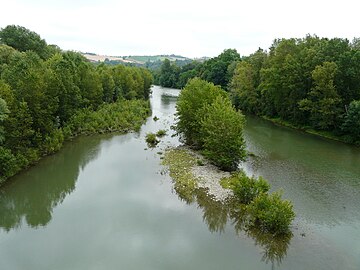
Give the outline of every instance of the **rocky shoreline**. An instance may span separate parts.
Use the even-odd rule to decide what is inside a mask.
[[[208,194],[213,197],[213,199],[217,201],[224,202],[228,199],[233,196],[233,190],[223,188],[220,184],[220,180],[225,177],[229,177],[231,173],[223,171],[219,169],[215,166],[211,164],[208,160],[199,153],[186,146],[180,146],[173,149],[185,150],[188,154],[192,156],[198,161],[190,168],[191,173],[196,181],[197,186],[200,188],[205,188]]]

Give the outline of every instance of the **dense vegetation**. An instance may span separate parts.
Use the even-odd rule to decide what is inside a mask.
[[[140,124],[149,112],[148,100],[152,79],[150,72],[141,68],[118,66],[110,67],[103,65],[95,67],[79,54],[74,52],[60,50],[57,46],[49,45],[35,33],[23,27],[15,26],[8,26],[0,31],[0,183],[9,177],[38,160],[41,156],[52,153],[60,148],[65,139],[80,134],[87,134],[96,132],[125,131],[139,128]]]
[[[245,143],[243,138],[244,116],[239,112],[235,110],[225,92],[219,87],[198,78],[195,78],[190,80],[181,92],[176,105],[178,121],[177,120],[176,129],[186,143],[201,150],[204,155],[216,165],[225,170],[232,170],[236,169],[238,162],[244,159],[246,154],[245,149]]]
[[[249,56],[240,58],[239,54],[234,50],[228,49],[216,57],[202,63],[194,62],[180,68],[168,62],[164,62],[155,77],[155,83],[167,87],[183,88],[190,78],[199,77],[220,86],[230,94],[233,104],[245,113],[255,114],[279,123],[325,136],[360,145],[360,131],[359,127],[360,119],[360,41],[356,38],[351,44],[348,40],[338,38],[330,39],[313,36],[307,36],[302,39],[281,39],[275,40],[268,53],[260,49]]]
[[[189,79],[196,77],[203,79],[216,85],[220,85],[223,89],[227,89],[229,81],[232,77],[236,63],[236,62],[240,61],[240,56],[236,50],[232,49],[227,49],[218,56],[210,59],[202,63],[203,62],[194,61],[180,67],[176,63],[172,63],[168,60],[165,59],[160,68],[154,74],[154,83],[164,87],[179,88],[183,88]]]
[[[255,177],[249,177],[242,171],[238,171],[228,178],[224,178],[220,181],[223,187],[232,189],[237,200],[242,204],[247,216],[249,226],[256,227],[265,232],[277,234],[285,234],[289,232],[289,227],[295,216],[292,204],[290,201],[281,199],[281,192],[277,192],[270,194],[268,193],[270,186],[268,182],[260,176],[257,180]]]
[[[356,112],[356,103],[360,98],[360,48],[357,39],[352,44],[345,39],[333,39],[319,38],[315,36],[308,36],[303,39],[286,39],[276,40],[270,49],[269,53],[259,50],[248,57],[244,58],[242,62],[238,63],[230,85],[230,89],[235,105],[245,112],[261,115],[274,119],[278,119],[295,127],[303,129],[311,129],[322,132],[330,132],[345,141],[360,144],[360,134],[358,130],[354,132],[349,126],[353,126],[355,130],[360,120]]]
[[[221,169],[230,171],[237,170],[239,161],[245,160],[246,155],[245,144],[243,136],[244,116],[234,108],[226,92],[221,87],[197,78],[189,80],[181,92],[176,105],[177,111],[177,122],[175,128],[185,142],[200,151],[208,160]],[[248,224],[265,232],[277,234],[285,234],[289,232],[289,227],[295,216],[290,201],[282,200],[280,193],[267,194],[271,186],[262,178],[257,179],[245,175],[243,171],[238,171],[228,178],[222,179],[224,186],[233,190],[240,208],[247,212],[240,215],[246,219]],[[195,160],[190,165],[189,161],[185,163],[181,162],[172,168],[176,181],[175,188],[186,199],[191,201],[194,191],[193,179],[190,175],[179,177],[176,173],[182,172],[191,165],[195,165]],[[176,172],[179,165],[181,172]]]

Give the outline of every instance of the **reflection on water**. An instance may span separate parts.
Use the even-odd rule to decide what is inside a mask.
[[[360,197],[360,148],[323,139],[286,128],[279,127],[261,119],[248,116],[245,136],[249,150],[256,155],[242,165],[248,174],[262,175],[270,182],[274,190],[281,188],[286,189],[285,196],[292,200],[296,211],[309,222],[329,226],[334,226],[346,223],[360,223],[360,209],[357,202]]]
[[[235,198],[230,199],[223,202],[215,200],[213,196],[208,194],[208,190],[204,188],[198,188],[191,190],[189,195],[189,189],[174,188],[174,189],[181,200],[183,200],[188,204],[196,203],[203,213],[203,221],[207,224],[209,231],[219,233],[224,233],[227,223],[231,223],[234,227],[238,235],[245,235],[253,239],[255,244],[262,248],[262,261],[268,263],[280,265],[282,261],[286,256],[288,247],[293,236],[292,232],[282,235],[276,235],[264,232],[248,224],[248,214],[245,206],[240,204]]]
[[[39,165],[31,169],[31,173],[24,172],[11,179],[11,181],[0,190],[0,227],[7,231],[18,228],[25,222],[28,226],[33,227],[44,226],[48,224],[52,217],[52,210],[59,204],[61,204],[67,195],[74,191],[77,178],[80,170],[86,166],[86,164],[96,157],[99,151],[99,144],[100,140],[92,136],[87,138],[82,138],[73,142],[68,143],[65,150],[61,151],[54,156],[47,157],[41,161]]]

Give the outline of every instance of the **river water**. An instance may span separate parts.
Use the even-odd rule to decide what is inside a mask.
[[[166,147],[180,145],[177,137],[172,137],[170,127],[174,120],[176,96],[180,90],[162,88],[154,86],[151,100],[153,113],[139,133],[85,137],[67,143],[61,151],[40,161],[37,165],[13,178],[9,183],[0,189],[0,269],[8,270],[77,269],[132,269],[136,270],[189,269],[245,269],[360,269],[360,148],[326,140],[274,125],[257,118],[247,117],[246,138],[248,149],[256,155],[240,166],[249,174],[261,175],[268,179],[274,190],[283,189],[285,198],[292,199],[297,216],[292,226],[292,235],[281,248],[272,249],[272,241],[239,229],[220,204],[210,201],[205,192],[197,194],[197,200],[191,203],[181,200],[173,189],[171,179],[164,171],[160,157]],[[156,149],[148,149],[144,139],[146,132],[155,132],[160,129],[167,129],[168,133]],[[156,114],[158,121],[152,119]]]

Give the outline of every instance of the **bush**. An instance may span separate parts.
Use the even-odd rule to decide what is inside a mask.
[[[230,171],[236,169],[239,161],[244,160],[246,156],[245,143],[243,136],[243,129],[245,121],[244,116],[233,108],[229,99],[219,96],[215,100],[212,104],[205,106],[203,116],[200,123],[200,140],[203,146],[203,154],[214,164],[224,170]]]
[[[162,137],[166,135],[166,130],[160,129],[162,130],[158,130],[156,134],[157,137]]]
[[[275,192],[270,195],[265,193],[259,194],[248,206],[248,210],[251,218],[251,224],[260,228],[261,230],[277,234],[283,234],[289,232],[289,227],[292,221],[295,217],[293,210],[293,206],[290,201],[281,199],[281,192]]]
[[[0,147],[0,184],[6,180],[6,178],[13,176],[13,175],[19,171],[19,165],[17,159],[10,150],[1,146]]]
[[[152,133],[148,133],[147,132],[146,137],[145,139],[149,147],[154,147],[161,141],[157,140],[156,134]]]
[[[64,140],[64,135],[62,130],[60,129],[54,129],[50,134],[45,137],[42,147],[42,153],[47,154],[49,154],[57,152],[62,147]]]
[[[269,184],[264,178],[260,177],[257,179],[253,177],[249,177],[242,171],[240,171],[228,178],[224,178],[220,181],[223,187],[232,189],[236,197],[241,203],[248,204],[256,198],[260,194],[268,192],[270,188]]]

